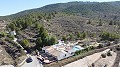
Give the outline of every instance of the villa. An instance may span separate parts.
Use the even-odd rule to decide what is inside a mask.
[[[68,57],[73,56],[76,51],[84,49],[84,48],[80,46],[75,44],[72,44],[68,43],[70,44],[65,44],[64,41],[59,41],[59,43],[52,46],[47,46],[42,48],[43,52],[44,50],[46,54],[47,53],[51,55],[56,58],[58,59],[56,60],[60,60]]]

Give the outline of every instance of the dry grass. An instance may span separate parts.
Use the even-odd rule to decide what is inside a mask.
[[[5,50],[5,49],[0,46],[0,65],[9,64],[13,64],[14,62],[14,61],[11,57]]]

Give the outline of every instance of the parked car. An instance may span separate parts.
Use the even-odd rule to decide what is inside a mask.
[[[26,59],[26,62],[29,63],[33,61],[31,57],[30,57]]]

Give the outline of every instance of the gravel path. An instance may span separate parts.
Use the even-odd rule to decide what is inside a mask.
[[[87,67],[96,61],[100,58],[102,53],[104,53],[110,49],[107,49],[107,50],[97,53],[96,53],[92,55],[90,55],[84,58],[71,63],[64,66],[62,67]]]
[[[15,67],[12,65],[2,65],[4,66],[0,66],[1,67]]]
[[[103,66],[107,65],[107,67],[112,67],[115,61],[117,54],[115,52],[111,51],[112,56],[106,56],[106,58],[101,58],[93,64],[95,64],[95,67],[105,67]]]
[[[116,56],[115,62],[113,66],[114,67],[120,67],[120,51],[117,52],[117,58]]]

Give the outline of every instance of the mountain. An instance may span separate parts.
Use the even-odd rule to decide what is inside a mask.
[[[18,16],[27,14],[31,13],[35,13],[38,12],[36,13],[43,12],[51,12],[55,11],[58,12],[73,13],[79,13],[84,15],[88,15],[93,14],[91,15],[98,14],[114,14],[112,15],[116,14],[116,15],[120,14],[119,9],[120,11],[120,7],[118,6],[120,6],[120,2],[119,1],[117,2],[101,2],[103,3],[95,2],[76,2],[78,1],[75,2],[61,3],[47,5],[40,8],[39,8],[28,10],[23,11],[16,14],[10,15],[10,17],[13,16]]]

